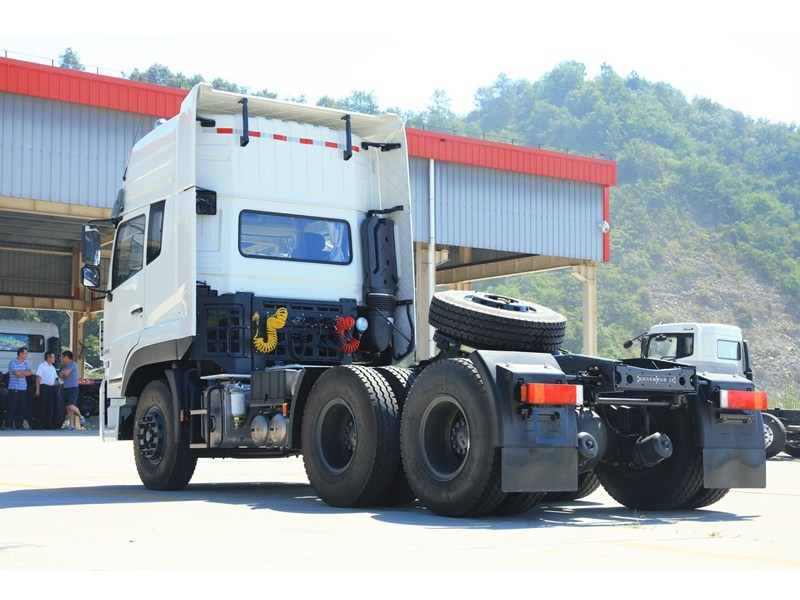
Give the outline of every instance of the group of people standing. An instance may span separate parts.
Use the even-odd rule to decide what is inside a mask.
[[[60,391],[66,410],[68,421],[67,429],[75,430],[78,425],[85,428],[85,420],[77,406],[78,394],[78,366],[71,351],[63,351],[61,369],[57,372],[55,366],[55,352],[47,352],[44,360],[37,369],[35,376],[35,392],[34,397],[38,399],[35,415],[40,429],[59,429],[64,416],[56,414],[58,410],[59,377],[61,381]],[[33,373],[26,361],[28,353],[27,347],[20,347],[17,352],[17,357],[9,362],[9,376],[7,405],[3,429],[22,429],[25,418],[29,394],[28,379]]]

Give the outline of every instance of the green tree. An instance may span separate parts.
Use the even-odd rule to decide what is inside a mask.
[[[81,62],[77,53],[70,47],[68,47],[63,54],[59,55],[59,67],[64,68],[81,71],[85,71],[86,70],[84,66]]]

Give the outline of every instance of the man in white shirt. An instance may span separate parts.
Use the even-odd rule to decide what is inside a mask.
[[[38,399],[39,405],[38,415],[39,429],[55,429],[54,419],[60,417],[63,422],[63,415],[54,415],[56,403],[56,387],[57,373],[54,365],[56,355],[52,352],[46,352],[45,359],[39,366],[37,370],[35,379],[36,389],[35,395]]]

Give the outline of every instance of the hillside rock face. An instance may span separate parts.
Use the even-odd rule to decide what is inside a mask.
[[[800,393],[798,378],[800,371],[800,354],[798,350],[800,331],[796,301],[775,291],[774,287],[764,283],[745,273],[733,263],[711,265],[707,255],[685,255],[665,260],[667,271],[674,269],[674,273],[655,279],[651,284],[650,302],[653,313],[658,315],[660,321],[687,321],[724,323],[740,326],[750,349],[756,388],[767,392],[770,407],[785,405],[787,401],[798,402]],[[691,275],[681,278],[677,273],[689,271]]]

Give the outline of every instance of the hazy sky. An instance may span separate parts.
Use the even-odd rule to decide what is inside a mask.
[[[0,52],[25,61],[55,58],[71,45],[85,65],[106,75],[146,68],[157,61],[187,75],[200,73],[210,80],[218,76],[257,91],[266,87],[281,97],[305,95],[311,104],[324,94],[340,99],[355,89],[375,92],[381,105],[420,110],[427,106],[435,89],[445,89],[457,113],[469,112],[477,87],[490,85],[500,73],[535,81],[562,61],[576,60],[585,64],[590,77],[597,75],[603,62],[625,77],[632,71],[651,81],[665,81],[683,92],[689,100],[698,94],[756,118],[800,124],[800,76],[797,25],[800,6],[788,0],[710,2],[705,0],[640,1],[524,1],[451,2],[411,0],[394,2],[330,1],[281,2],[241,0],[224,3],[174,2],[145,0],[128,3],[42,0],[5,6],[0,21]]]

